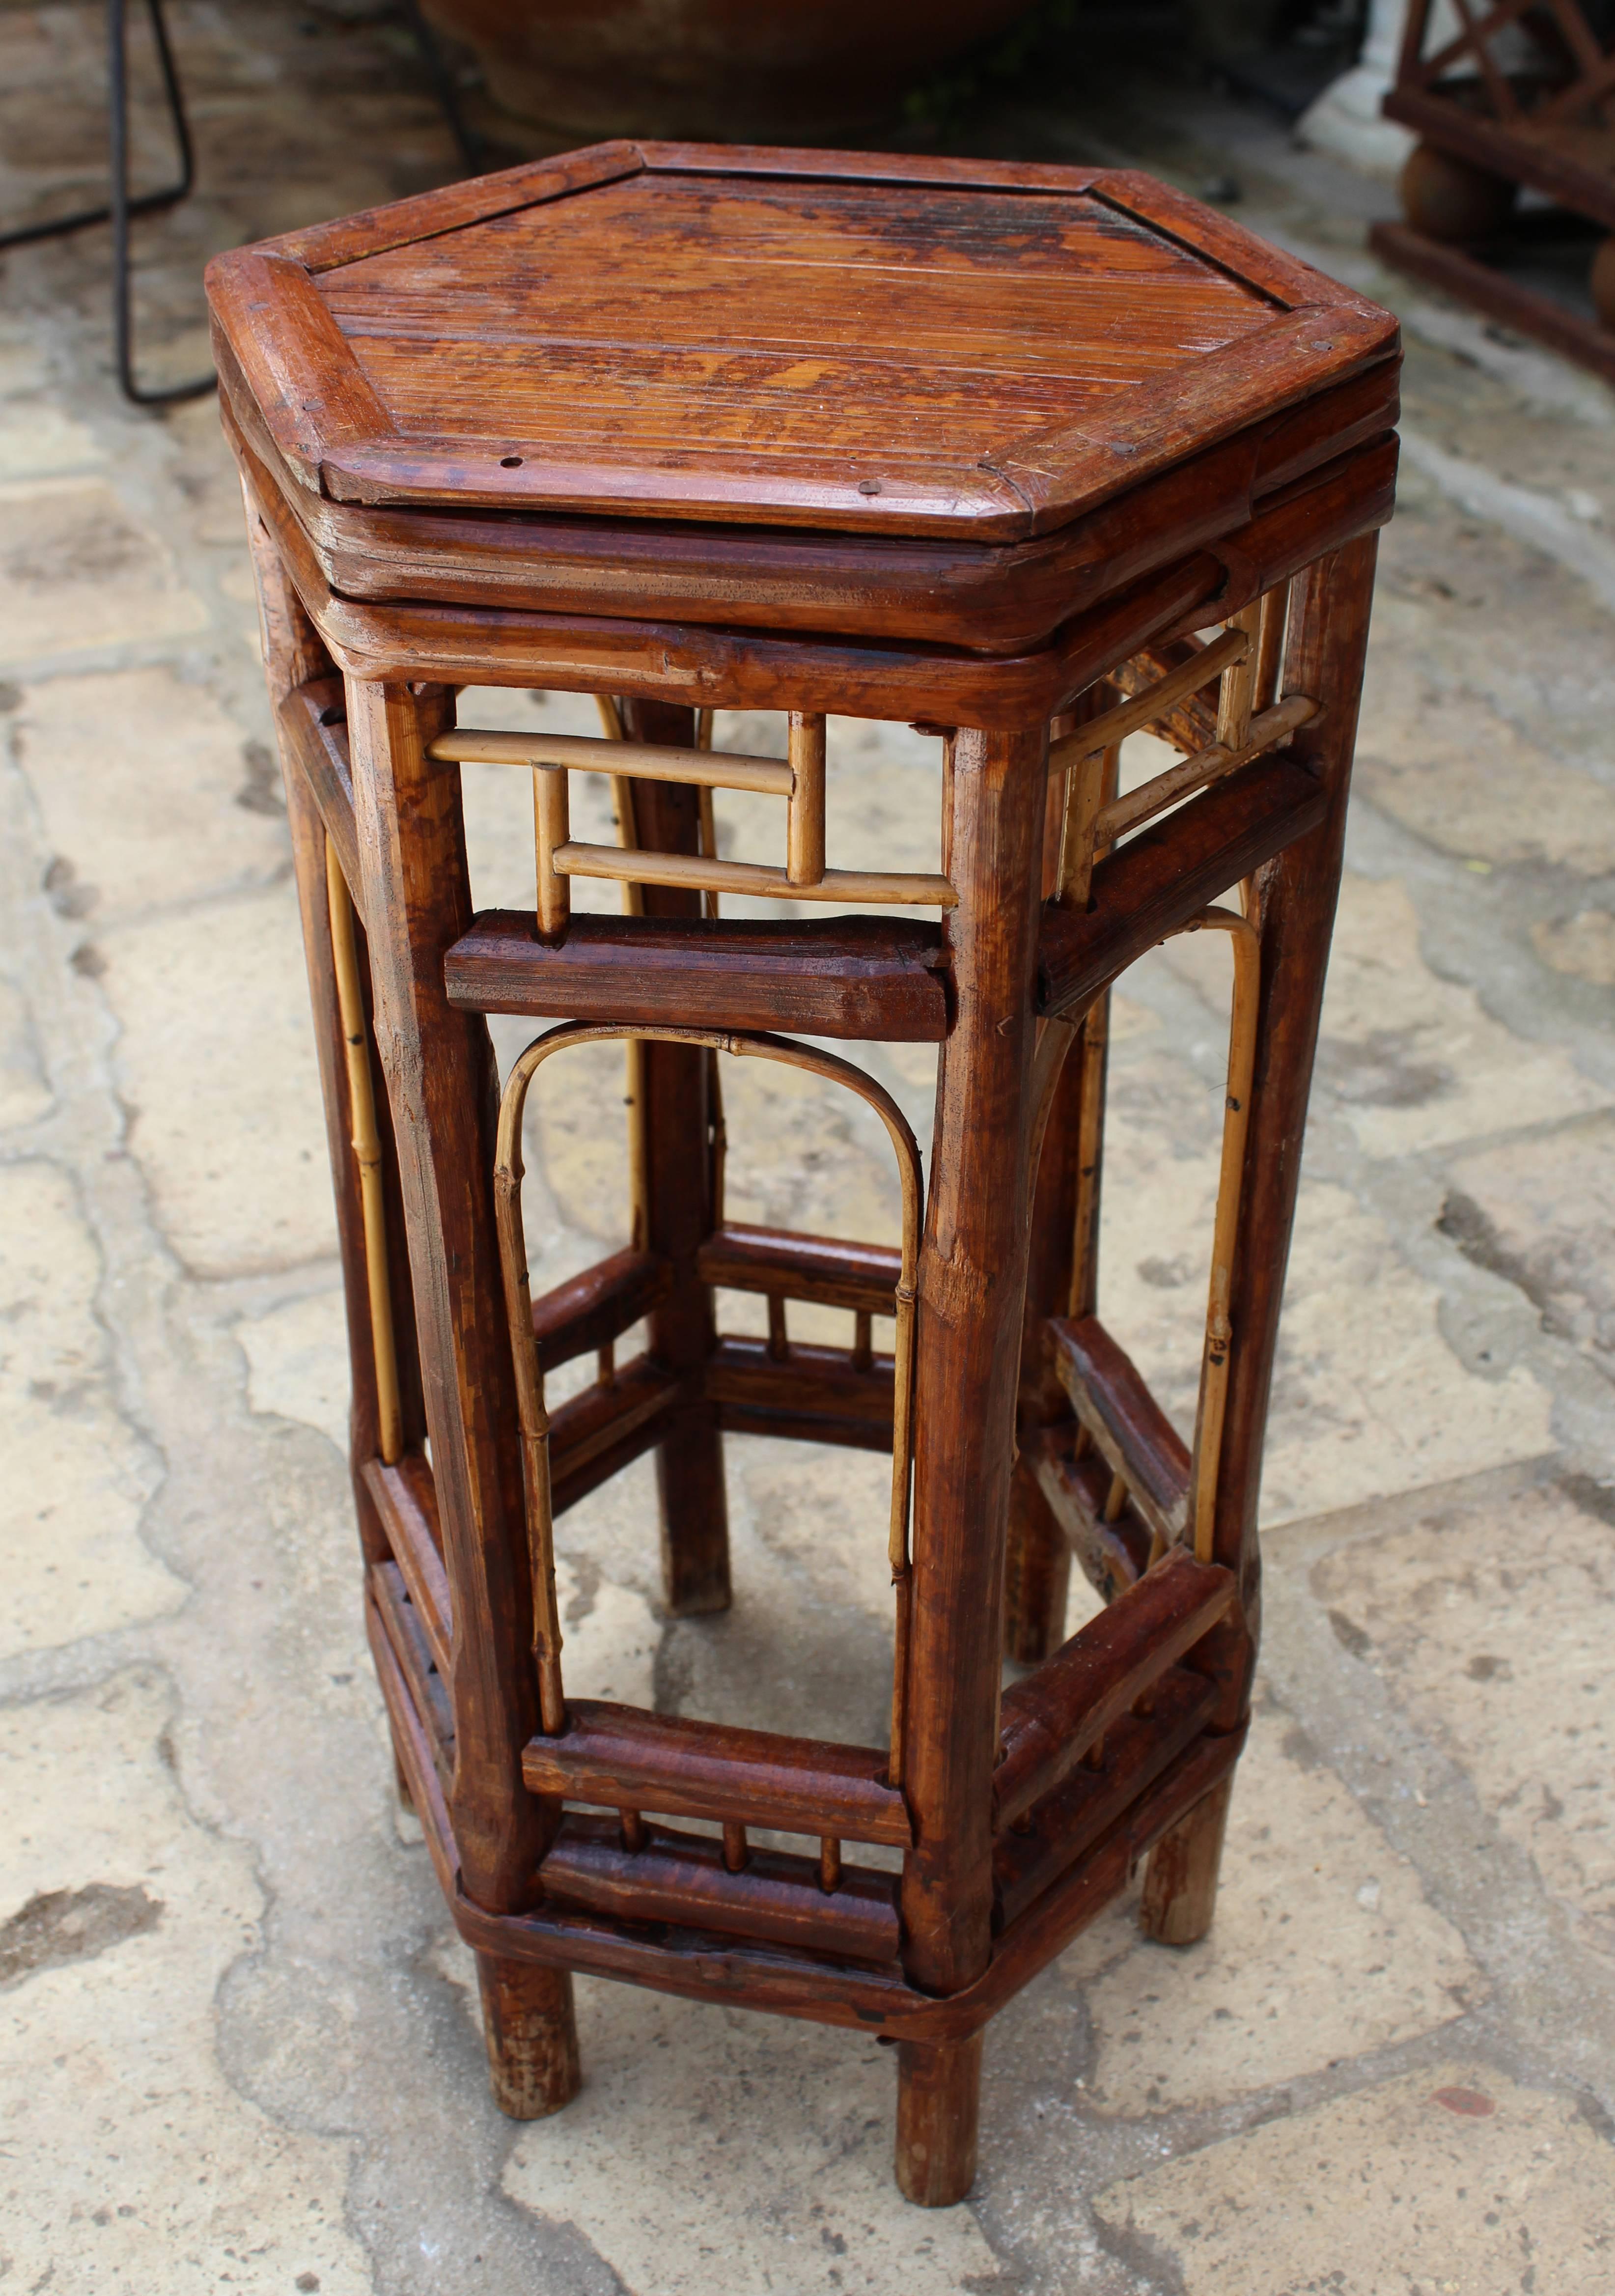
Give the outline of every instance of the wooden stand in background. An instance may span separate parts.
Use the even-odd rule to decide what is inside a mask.
[[[1384,259],[1615,381],[1615,48],[1596,37],[1577,0],[1550,0],[1539,7],[1495,6],[1445,40],[1432,27],[1436,0],[1414,0],[1409,11],[1398,78],[1382,102],[1386,116],[1414,130],[1422,139],[1402,172],[1405,223],[1373,226],[1370,243]],[[1504,271],[1493,260],[1515,225],[1516,197],[1521,187],[1531,188],[1611,235],[1591,242],[1589,283],[1596,321]]]

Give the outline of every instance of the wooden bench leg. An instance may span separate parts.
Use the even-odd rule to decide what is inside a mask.
[[[695,1254],[717,1222],[713,1181],[711,1054],[701,1048],[646,1044],[635,1055],[640,1089],[630,1119],[637,1129],[635,1167],[643,1177],[643,1246],[672,1260],[676,1283],[650,1318],[652,1351],[666,1367],[697,1379],[716,1342],[711,1292],[695,1275]],[[657,1452],[665,1601],[675,1617],[726,1610],[731,1599],[726,1488],[721,1435],[715,1406],[697,1397],[681,1406]],[[699,792],[688,785],[632,782],[635,842],[644,849],[693,854],[700,850]],[[694,711],[666,704],[627,701],[622,706],[623,728],[630,740],[694,746]],[[676,888],[643,888],[644,914],[700,919],[703,897]]]
[[[571,1972],[533,1963],[476,1954],[492,2092],[499,2110],[515,2120],[543,2119],[562,2109],[578,2093],[581,2079]]]
[[[1150,1855],[1139,1912],[1140,1927],[1145,1935],[1166,1945],[1185,1946],[1196,1942],[1209,1931],[1214,1914],[1219,1868],[1234,1782],[1230,1775],[1163,1835]]]
[[[945,925],[954,963],[958,1018],[941,1054],[927,1225],[920,1259],[911,1628],[906,1669],[905,1787],[918,1845],[906,1857],[902,1892],[905,1964],[911,1981],[935,1994],[953,1994],[980,1977],[991,1955],[991,1781],[997,1741],[1006,1526],[1029,1248],[1035,970],[1046,736],[1044,728],[1021,732],[959,732],[951,745],[944,862],[960,896]],[[979,2043],[904,2048],[898,2176],[910,2197],[939,2205],[962,2198],[971,2167]]]
[[[1283,690],[1316,696],[1319,713],[1291,737],[1291,754],[1316,775],[1329,794],[1329,810],[1321,824],[1268,863],[1256,878],[1254,913],[1261,937],[1260,1006],[1230,1309],[1232,1331],[1227,1399],[1217,1487],[1213,1560],[1235,1572],[1239,1613],[1206,1640],[1201,1660],[1223,1685],[1215,1729],[1238,1728],[1249,1711],[1259,1620],[1259,1558],[1257,1532],[1261,1462],[1280,1311],[1299,1183],[1301,1145],[1342,859],[1347,803],[1372,598],[1378,537],[1371,533],[1318,561],[1294,578],[1289,611]],[[1211,1921],[1232,1778],[1156,1844],[1146,1877],[1141,1916],[1149,1935],[1185,1944],[1204,1934]]]
[[[979,2032],[963,2042],[936,2044],[900,2043],[896,2172],[898,2184],[905,2197],[921,2207],[947,2207],[961,2202],[970,2191],[977,2168],[980,2097],[984,2035]]]

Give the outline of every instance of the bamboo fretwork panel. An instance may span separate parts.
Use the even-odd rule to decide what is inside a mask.
[[[1226,932],[1233,953],[1233,981],[1222,1145],[1193,1451],[1186,1476],[1179,1476],[1171,1431],[1093,1314],[1100,1155],[1097,1111],[1109,1028],[1108,987],[1084,1017],[1071,1056],[1085,1062],[1085,1136],[1078,1143],[1078,1206],[1068,1316],[1055,1329],[1056,1362],[1078,1423],[1074,1457],[1095,1449],[1111,1469],[1101,1513],[1112,1524],[1130,1504],[1149,1528],[1151,1563],[1184,1538],[1202,1562],[1214,1554],[1216,1492],[1234,1333],[1230,1315],[1260,989],[1260,953],[1250,886],[1241,885],[1239,910],[1210,905],[1176,930]],[[1282,584],[1231,619],[1222,634],[1152,678],[1126,665],[1128,696],[1051,746],[1050,771],[1067,775],[1057,896],[1062,906],[1086,906],[1096,864],[1123,838],[1275,747],[1317,713],[1311,696],[1277,694],[1290,594]],[[1122,742],[1135,732],[1169,735],[1181,746],[1205,711],[1201,697],[1216,681],[1215,734],[1132,791],[1118,792]]]
[[[460,727],[436,739],[430,754],[441,760],[525,766],[533,769],[537,924],[542,936],[563,935],[570,907],[570,880],[585,877],[697,890],[709,897],[726,893],[841,905],[952,906],[956,898],[951,882],[939,873],[835,870],[826,865],[825,723],[823,713],[791,712],[788,760],[627,741],[611,733],[601,737],[516,734]],[[618,805],[626,841],[616,848],[574,840],[570,834],[569,776],[574,769],[606,772],[619,784],[637,779],[693,786],[703,791],[729,788],[781,798],[786,802],[786,858],[783,868],[720,859],[705,816],[701,854],[675,855],[648,850],[627,840],[632,808]]]

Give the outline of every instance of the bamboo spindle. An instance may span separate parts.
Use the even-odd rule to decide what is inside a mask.
[[[1221,930],[1230,934],[1234,967],[1226,1108],[1192,1480],[1191,1517],[1195,1556],[1205,1562],[1214,1559],[1215,1503],[1226,1404],[1233,1333],[1230,1308],[1255,1055],[1260,985],[1260,939],[1251,919],[1214,906],[1181,930]]]
[[[793,887],[819,885],[825,873],[825,719],[823,713],[790,712],[789,754],[791,783],[787,823],[787,877]]]
[[[631,1246],[643,1251],[648,1232],[648,1144],[641,1114],[645,1105],[644,1043],[631,1037],[625,1044],[625,1103],[627,1114],[628,1191]],[[620,848],[632,850],[639,844],[634,783],[627,775],[613,773],[611,777],[615,822]],[[611,696],[595,696],[606,741],[620,743],[627,739],[619,705]],[[622,884],[623,913],[631,916],[644,915],[644,891],[640,885],[626,879]]]
[[[1107,1068],[1111,991],[1107,988],[1092,1004],[1081,1022],[1078,1054],[1081,1063],[1077,1144],[1078,1159],[1077,1193],[1068,1313],[1073,1319],[1091,1315],[1096,1308],[1103,1115]],[[1099,808],[1113,798],[1119,773],[1119,747],[1111,744],[1101,753],[1094,795]],[[1095,857],[1090,842],[1089,870]]]
[[[1277,585],[1261,595],[1253,704],[1258,712],[1264,711],[1277,701],[1288,618],[1290,586],[1287,582]]]
[[[641,780],[729,788],[790,798],[792,769],[783,760],[656,742],[631,742],[617,735],[579,736],[457,727],[433,739],[430,753],[434,759],[623,773]]]
[[[508,1085],[501,1103],[494,1177],[496,1214],[509,1332],[515,1373],[533,1602],[532,1644],[537,1669],[542,1726],[546,1735],[560,1735],[566,1723],[561,1663],[562,1644],[554,1570],[553,1506],[548,1450],[549,1427],[542,1371],[533,1334],[530,1284],[521,1201],[522,1176],[521,1125],[526,1092],[512,1094]]]
[[[717,858],[714,790],[709,783],[698,787],[699,841],[702,856],[710,861]],[[695,714],[695,747],[699,752],[711,752],[713,746],[716,712],[710,709],[698,709]],[[719,915],[720,894],[710,888],[703,895],[703,911],[708,921],[716,921]],[[712,1090],[718,1091],[717,1054],[711,1056]],[[717,1119],[721,1127],[721,1109]]]
[[[1250,648],[1250,637],[1242,627],[1233,627],[1198,652],[1193,660],[1165,676],[1142,693],[1087,720],[1050,744],[1049,771],[1064,773],[1103,749],[1119,745],[1130,734],[1150,728],[1180,701],[1207,686],[1231,664],[1242,659]]]
[[[1291,695],[1249,720],[1247,740],[1234,747],[1218,741],[1181,759],[1176,765],[1105,806],[1095,827],[1098,840],[1111,841],[1252,760],[1316,716],[1317,703],[1308,696]]]
[[[1253,702],[1258,663],[1258,636],[1262,607],[1259,599],[1240,611],[1230,624],[1230,634],[1238,630],[1247,641],[1243,650],[1223,672],[1219,688],[1217,744],[1232,751],[1241,750],[1250,739]]]
[[[570,885],[555,867],[555,855],[570,841],[569,778],[566,768],[533,767],[537,922],[540,937],[550,940],[563,937],[570,914]]]
[[[344,1038],[352,1144],[359,1176],[377,1407],[379,1450],[383,1464],[396,1464],[403,1451],[402,1415],[389,1280],[385,1208],[368,1037],[357,950],[354,908],[333,843],[327,837],[325,849],[329,920],[340,1021]]]
[[[1090,901],[1092,873],[1097,857],[1096,839],[1101,813],[1114,793],[1119,781],[1120,750],[1119,742],[1096,750],[1079,761],[1067,780],[1056,899],[1062,907],[1085,910]]]
[[[767,898],[801,898],[836,903],[954,906],[957,894],[945,877],[930,873],[827,871],[824,863],[824,767],[823,716],[792,712],[790,761],[606,738],[521,734],[461,727],[439,735],[429,747],[433,760],[523,765],[549,776],[535,783],[539,931],[547,937],[564,931],[567,895],[553,881],[578,875],[693,890],[709,897],[724,892]],[[709,791],[718,786],[786,797],[788,802],[786,867],[720,861],[715,850],[670,854],[632,845],[624,849],[571,840],[567,827],[566,774],[572,769],[610,771],[614,777],[667,782]],[[709,804],[702,813],[701,847],[716,849]],[[609,767],[603,754],[613,747],[620,755]],[[603,709],[603,724],[621,723]],[[619,799],[619,829],[627,809]]]
[[[650,852],[641,848],[627,852],[592,843],[569,840],[556,850],[555,865],[560,873],[615,880],[628,879],[642,884],[772,898],[799,898],[830,903],[954,907],[957,891],[945,877],[927,873],[827,870],[814,882],[794,882],[785,869],[758,864],[706,859],[702,855]]]
[[[710,1049],[707,1054],[710,1134],[711,1199],[713,1226],[721,1226],[724,1217],[724,1192],[726,1155],[726,1127],[724,1115],[720,1056]],[[718,859],[714,786],[708,782],[697,786],[698,843],[703,858],[714,863]],[[716,711],[709,707],[695,711],[695,748],[701,753],[713,751]],[[703,915],[709,922],[719,919],[721,894],[710,886],[702,894]]]

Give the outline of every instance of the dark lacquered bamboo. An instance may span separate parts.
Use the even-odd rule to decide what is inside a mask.
[[[1006,1526],[1029,1238],[1036,942],[1042,877],[1046,725],[1017,734],[958,734],[950,747],[943,860],[960,898],[943,925],[954,968],[957,1019],[939,1062],[930,1203],[920,1269],[913,1600],[906,1697],[910,1727],[906,1782],[918,1838],[904,1875],[905,1964],[914,1982],[938,1994],[959,1990],[980,1977],[991,1953],[990,1783],[996,1751]],[[966,2052],[939,2065],[915,2057],[900,2072],[930,2101],[938,2086],[979,2079],[980,2058]],[[975,2106],[961,2095],[943,2116],[948,2128],[971,2126]],[[956,2179],[971,2156],[962,2137],[947,2152]],[[934,2103],[914,2108],[929,2122]]]
[[[1211,213],[1130,175],[616,144],[230,255],[212,277],[227,433],[263,508],[256,534],[328,1108],[355,1361],[354,1464],[367,1560],[366,1621],[404,1781],[461,1932],[478,1956],[496,2096],[519,2116],[555,2109],[577,2086],[571,1969],[824,2021],[899,2042],[898,2182],[928,2205],[958,2200],[972,2175],[984,2025],[1152,1857],[1142,1915],[1152,1935],[1184,1942],[1209,1921],[1255,1650],[1257,1471],[1334,886],[1373,546],[1394,484],[1395,324]],[[573,1702],[555,1736],[537,1732],[516,1419],[491,1220],[490,1011],[942,1045],[919,1310],[914,1560],[898,1660],[902,1792],[882,1752]],[[697,893],[646,889],[641,916],[580,916],[540,943],[531,917],[470,914],[456,772],[425,758],[455,685],[493,683],[613,696],[628,737],[691,747],[697,707],[867,715],[947,732],[943,864],[958,901],[944,922],[710,920]],[[895,1301],[889,1252],[723,1225],[713,1054],[662,1044],[635,1054],[634,1242],[535,1303],[540,1365],[598,1356],[598,1377],[553,1412],[549,1469],[557,1513],[649,1448],[659,1455],[668,1607],[699,1611],[728,1599],[722,1432],[889,1446],[895,1384],[875,1327]],[[1254,872],[1263,978],[1211,1567],[1160,1546],[1176,1521],[1183,1449],[1094,1316],[1104,990],[1145,947]],[[1283,691],[1320,705],[1293,739],[1103,858],[1078,896],[1053,870],[1062,793],[1044,775],[1045,726],[1193,666],[1198,639],[1295,574]],[[764,212],[789,269],[747,256],[753,300],[821,332],[846,286],[840,263],[796,260],[855,227],[900,251],[869,325],[885,347],[856,393],[827,387],[763,454],[737,413],[760,371],[737,344],[720,380],[689,366],[669,455],[666,403],[622,388],[651,294],[622,286],[657,244],[655,358],[666,362],[734,252],[707,228],[715,198],[731,220]],[[381,1463],[323,875],[327,841],[366,923],[396,1144],[381,1111],[388,1244],[405,1392],[402,1455]],[[999,1701],[1000,1646],[1030,1659],[1056,1639],[1069,1550],[1111,1599],[1111,1609]],[[634,842],[688,857],[703,837],[695,792],[644,780],[631,786]],[[1070,357],[1051,366],[1027,317],[1022,275],[1052,264],[1037,291],[1068,315]],[[929,329],[957,283],[948,363],[880,334],[899,306]],[[1165,729],[1193,749],[1214,733],[1208,695],[1181,676]],[[560,355],[589,367],[563,438],[537,378]],[[848,1347],[804,1346],[787,1312],[804,1299],[849,1316]],[[763,1297],[769,1337],[718,1336],[717,1288]],[[842,1856],[861,1838],[905,1850],[900,1882]],[[1059,228],[984,255],[1029,201]],[[432,359],[399,311],[446,298]],[[528,338],[536,250],[545,250],[543,340]],[[1127,220],[1067,275],[1101,210]],[[917,439],[958,415],[970,453]],[[594,359],[603,282],[614,330],[609,362]],[[648,1350],[619,1365],[617,1347],[643,1317]],[[825,356],[856,361],[867,346],[840,328]],[[758,1847],[767,1827],[799,1835],[797,1855]]]
[[[670,1287],[652,1310],[652,1353],[657,1364],[689,1384],[658,1437],[657,1466],[661,1521],[664,1599],[674,1616],[727,1609],[731,1597],[722,1441],[716,1410],[701,1391],[701,1377],[716,1341],[710,1291],[698,1275],[696,1255],[717,1222],[712,1132],[717,1120],[710,1055],[697,1046],[646,1043],[637,1056],[643,1103],[628,1111],[640,1140],[637,1160],[644,1178],[644,1232],[635,1243],[665,1259],[671,1272]],[[646,851],[694,854],[701,848],[698,792],[687,785],[641,781],[630,783],[636,843]],[[694,715],[684,708],[631,700],[622,705],[622,724],[627,739],[693,748]],[[697,925],[704,914],[700,893],[645,886],[641,897],[645,917]]]

